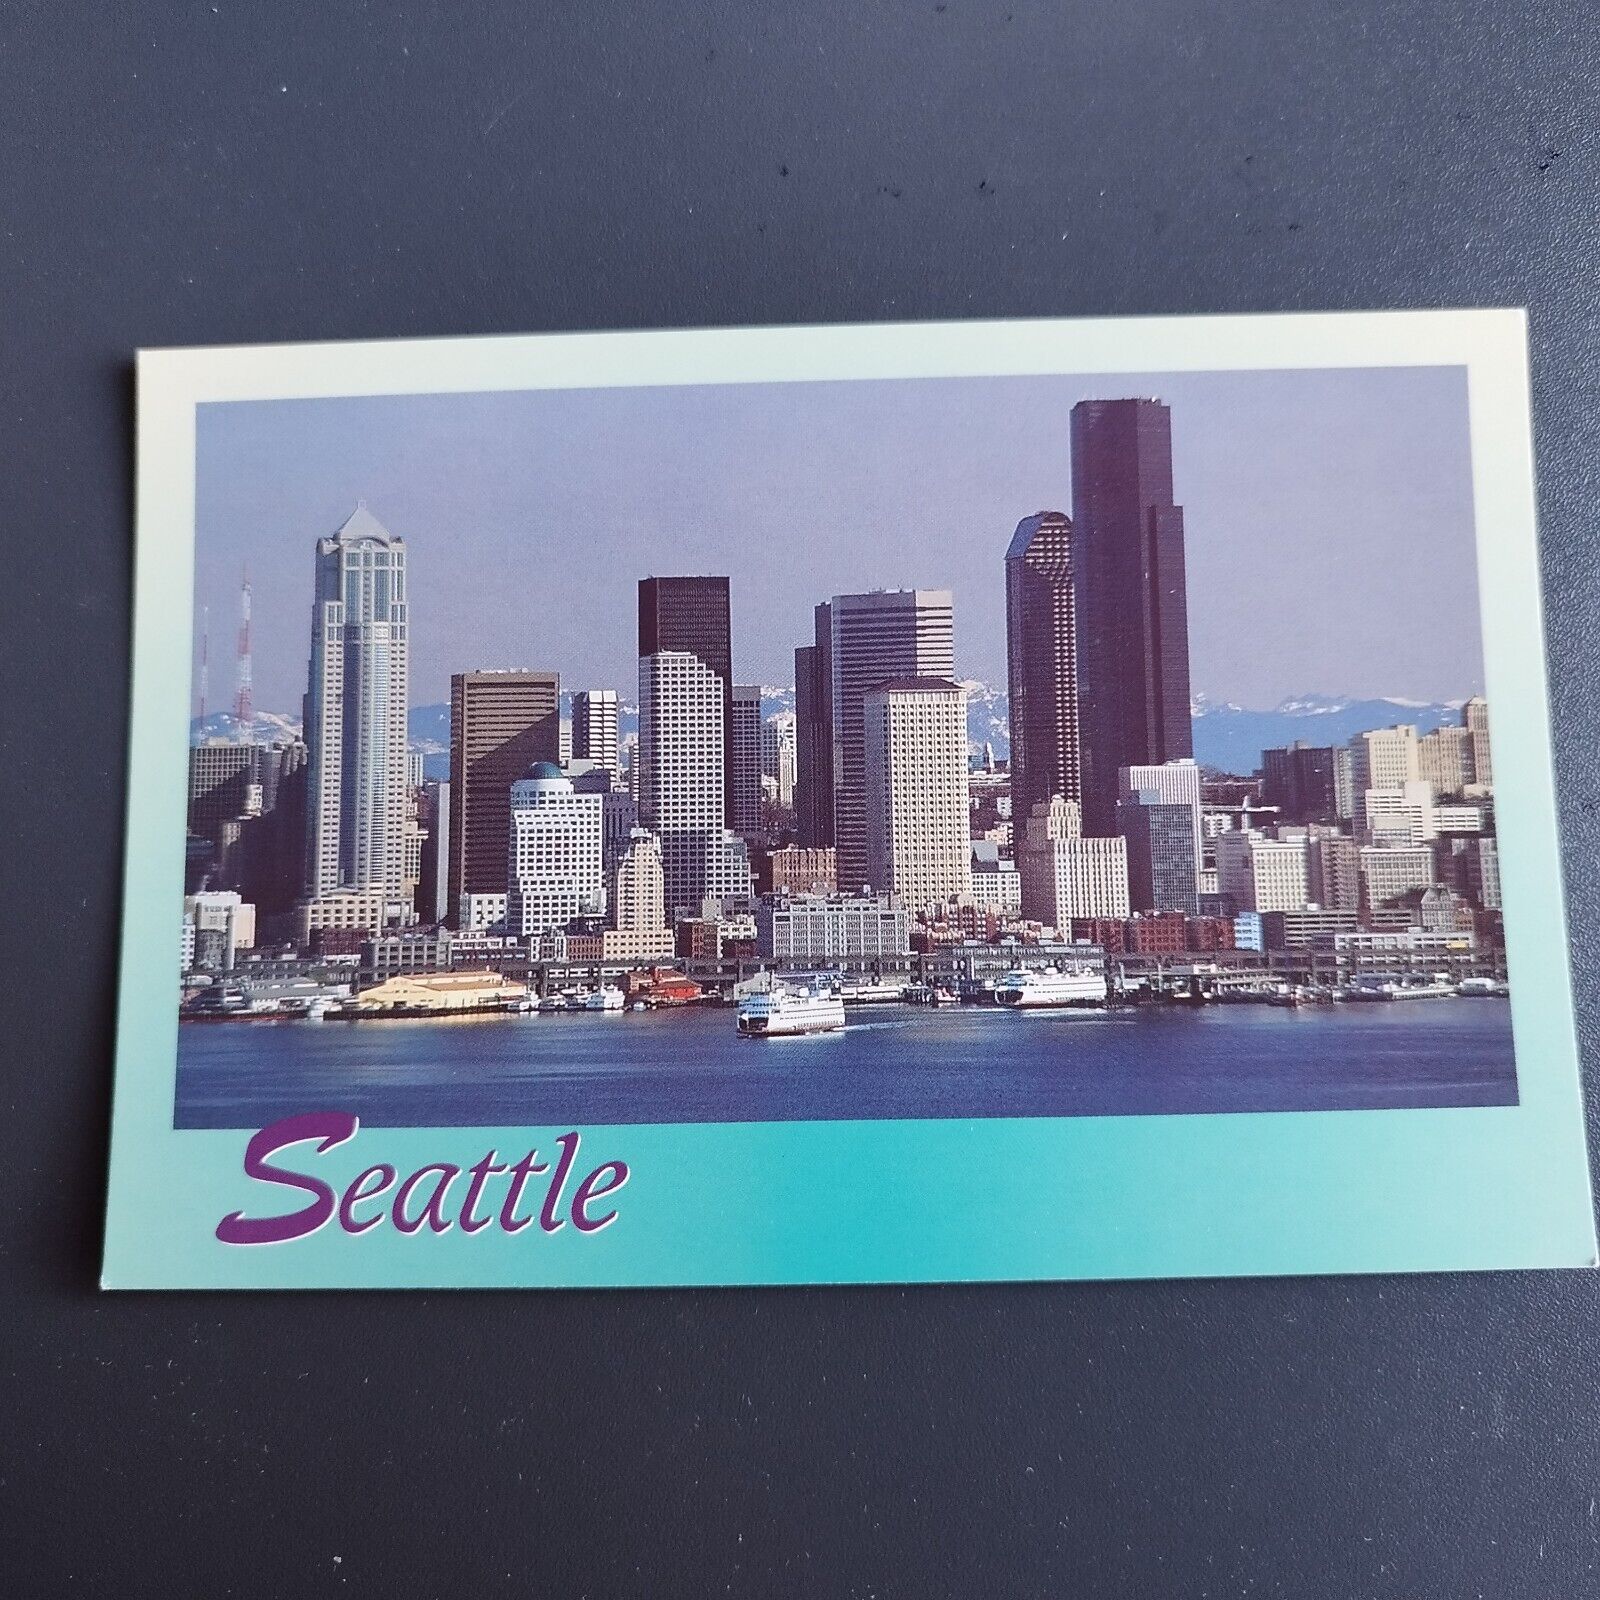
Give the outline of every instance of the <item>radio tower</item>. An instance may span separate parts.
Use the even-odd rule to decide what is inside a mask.
[[[240,603],[240,622],[237,651],[237,681],[234,710],[237,738],[247,741],[252,735],[254,723],[251,650],[251,586],[246,567],[243,575]]]
[[[198,712],[196,738],[204,738],[204,725],[207,714],[209,690],[209,607],[202,607],[202,637],[198,685]]]

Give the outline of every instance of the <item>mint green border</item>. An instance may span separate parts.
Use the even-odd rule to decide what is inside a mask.
[[[1158,1277],[1594,1265],[1595,1250],[1557,848],[1534,517],[1524,314],[1482,311],[725,330],[142,352],[140,359],[133,699],[115,1100],[103,1284],[108,1287],[567,1286]],[[207,401],[544,387],[1381,365],[1461,365],[1468,369],[1487,687],[1493,709],[1499,826],[1521,1102],[1516,1108],[1112,1118],[585,1127],[583,1155],[629,1162],[618,1221],[599,1233],[397,1235],[387,1226],[353,1239],[329,1228],[289,1245],[243,1248],[218,1244],[212,1230],[226,1211],[261,1211],[264,1192],[240,1173],[247,1131],[174,1131],[176,909],[180,900],[192,602],[195,405]],[[442,1159],[467,1164],[492,1146],[513,1157],[564,1129],[365,1129],[316,1167],[334,1183],[381,1159],[406,1169]]]

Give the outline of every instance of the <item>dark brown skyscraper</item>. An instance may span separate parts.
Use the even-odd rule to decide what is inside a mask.
[[[507,891],[511,785],[524,776],[533,762],[559,760],[559,676],[551,671],[479,671],[453,675],[451,682],[451,772],[449,788],[449,861],[448,914],[452,926],[457,925],[462,894],[502,894]]]
[[[1072,523],[1060,512],[1044,511],[1019,523],[1005,557],[1012,815],[1019,834],[1034,805],[1057,794],[1074,801],[1080,801],[1078,688]]]
[[[725,825],[734,827],[734,749],[732,695],[730,592],[728,577],[650,577],[638,581],[639,612],[638,649],[641,658],[664,652],[689,652],[717,675],[723,686],[723,766],[725,797]]]
[[[1072,468],[1082,808],[1085,834],[1109,836],[1115,833],[1118,769],[1192,756],[1183,513],[1173,502],[1170,411],[1157,399],[1082,401],[1072,411]]]
[[[805,847],[824,848],[834,844],[833,811],[833,767],[831,640],[831,607],[825,601],[814,608],[814,644],[798,648],[795,653],[796,695],[796,760],[795,801],[798,842]]]

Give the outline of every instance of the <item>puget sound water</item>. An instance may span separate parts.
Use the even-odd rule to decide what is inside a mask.
[[[352,1111],[368,1126],[555,1126],[835,1119],[1040,1117],[1511,1105],[1517,1100],[1509,1002],[1486,998],[1452,998],[1291,1009],[1255,1005],[1157,1006],[1094,1013],[890,1005],[853,1008],[843,1033],[771,1040],[739,1039],[731,1009],[410,1020],[185,1024],[179,1030],[176,1127],[255,1128],[290,1114],[316,1110]]]

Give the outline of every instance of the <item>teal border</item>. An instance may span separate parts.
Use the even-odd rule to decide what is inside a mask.
[[[110,1287],[562,1286],[1121,1278],[1594,1265],[1595,1250],[1557,843],[1538,575],[1524,313],[1492,311],[940,324],[576,335],[145,352],[139,357],[138,526],[125,890],[104,1285]],[[1460,365],[1468,372],[1487,688],[1493,710],[1498,814],[1520,1103],[1513,1108],[1113,1118],[584,1127],[583,1157],[629,1163],[616,1223],[597,1233],[398,1235],[387,1226],[353,1238],[329,1228],[285,1246],[227,1247],[212,1232],[227,1211],[260,1211],[266,1191],[241,1175],[247,1131],[174,1130],[176,908],[180,900],[192,602],[195,406],[208,401],[540,387],[1384,365]],[[379,1159],[410,1167],[549,1146],[560,1129],[366,1129],[315,1165],[334,1184]]]

